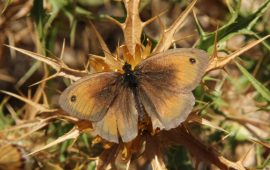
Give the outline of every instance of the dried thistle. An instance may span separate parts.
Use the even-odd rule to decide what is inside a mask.
[[[152,133],[140,134],[131,142],[115,144],[102,139],[98,136],[91,142],[95,145],[102,142],[104,150],[98,157],[96,169],[122,168],[127,169],[140,169],[144,165],[150,164],[153,169],[166,169],[166,159],[163,152],[169,147],[173,145],[183,145],[191,154],[195,161],[195,166],[197,169],[201,161],[207,162],[215,165],[221,169],[245,169],[242,163],[244,158],[238,161],[231,161],[225,158],[212,147],[205,146],[199,139],[195,137],[190,129],[191,125],[195,123],[206,125],[222,131],[227,132],[223,129],[214,125],[205,119],[198,116],[199,110],[195,110],[190,115],[187,120],[176,128],[168,131],[163,130]],[[159,16],[153,18],[145,22],[142,22],[139,13],[140,0],[125,0],[124,3],[127,13],[125,22],[121,23],[111,17],[107,17],[119,26],[123,32],[125,42],[117,48],[118,54],[111,52],[93,24],[92,27],[99,41],[100,46],[104,52],[104,56],[92,55],[88,62],[90,66],[96,72],[115,71],[121,72],[125,60],[129,62],[133,68],[144,59],[155,53],[166,51],[172,46],[175,32],[180,29],[184,21],[194,7],[197,0],[193,0],[175,21],[172,25],[162,30],[161,34],[156,46],[152,47],[151,41],[147,39],[147,44],[144,46],[140,39],[145,26],[154,20],[159,18]],[[27,112],[31,112],[27,120],[31,120],[32,122],[27,121],[22,124],[27,128],[31,128],[32,130],[26,130],[27,134],[19,138],[27,137],[34,132],[39,130],[48,125],[49,123],[58,119],[63,119],[76,125],[74,128],[56,140],[48,144],[33,150],[30,155],[44,150],[61,142],[71,139],[77,140],[80,134],[84,132],[92,132],[93,128],[90,122],[85,122],[69,116],[58,109],[53,109],[49,107],[45,100],[46,96],[44,93],[44,86],[47,80],[57,77],[64,77],[69,79],[75,81],[89,74],[88,69],[82,70],[72,69],[63,62],[62,57],[63,52],[60,58],[54,59],[45,56],[12,46],[8,46],[14,50],[20,52],[29,56],[48,65],[56,71],[52,76],[45,75],[43,79],[38,83],[41,90],[37,90],[33,97],[28,98],[5,91],[2,92],[23,101],[30,107],[23,109]],[[221,69],[231,61],[248,50],[270,37],[270,34],[246,45],[240,49],[229,54],[225,57],[218,56],[217,47],[214,47],[215,51],[211,54],[210,63],[207,69],[206,74],[214,70]],[[258,125],[258,123],[229,116],[225,119],[241,122],[239,123],[250,123],[254,125]],[[149,127],[142,125],[138,127],[143,131]],[[223,28],[217,30],[217,35]],[[141,165],[137,162],[143,162]],[[64,51],[64,45],[62,50]]]

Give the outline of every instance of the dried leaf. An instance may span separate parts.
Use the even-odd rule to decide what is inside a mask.
[[[257,91],[259,93],[268,101],[270,102],[270,91],[254,77],[249,73],[246,69],[236,62],[236,64],[239,69],[245,76],[250,82]]]
[[[176,31],[178,31],[181,27],[184,21],[193,8],[197,1],[198,0],[193,0],[185,10],[181,14],[170,27],[164,30],[163,31],[157,45],[156,46],[153,51],[153,53],[157,53],[166,51],[171,45],[173,42],[173,37]]]
[[[16,98],[34,107],[38,110],[40,111],[38,112],[54,112],[57,110],[55,109],[50,109],[45,106],[44,106],[33,101],[24,97],[18,95],[7,91],[1,90],[0,91],[1,92],[8,95]]]
[[[19,48],[6,45],[6,46],[24,54],[37,60],[43,62],[47,64],[55,70],[56,70],[57,73],[55,74],[58,76],[62,76],[70,79],[75,81],[79,79],[84,76],[88,75],[87,71],[84,70],[82,71],[77,70],[73,69],[70,68],[63,63],[62,60],[58,60],[46,57],[37,53],[36,53]]]
[[[219,130],[228,134],[230,133],[224,129],[213,124],[209,121],[195,114],[191,114],[187,119],[188,122],[196,122],[202,125],[205,125],[215,129]]]
[[[113,55],[110,51],[103,39],[99,33],[96,29],[94,25],[92,23],[92,27],[97,37],[105,56],[103,60],[106,65],[110,67],[110,70],[120,70],[122,67],[123,63],[119,62],[121,61],[119,60],[115,57]],[[96,60],[96,59],[95,55],[92,55],[93,59]],[[100,60],[100,55],[99,58]]]
[[[136,44],[141,44],[140,38],[141,40],[142,31],[145,26],[150,23],[161,15],[164,13],[162,13],[158,16],[156,16],[144,22],[140,20],[139,10],[140,0],[124,0],[125,7],[127,12],[127,15],[124,23],[121,23],[113,18],[109,16],[106,17],[118,25],[122,30],[124,35],[125,43],[131,55],[135,55],[135,52]]]
[[[270,37],[270,35],[269,35],[250,43],[226,57],[222,57],[214,56],[210,59],[210,63],[206,71],[207,72],[211,71],[212,70],[223,68],[224,66],[235,58],[240,55],[257,45],[263,41]]]
[[[165,163],[161,160],[163,159],[159,159],[157,156],[157,154],[154,158],[153,160],[152,158],[151,165],[153,170],[166,170],[167,169]]]
[[[34,151],[27,155],[32,155],[36,153],[51,147],[65,141],[70,139],[74,139],[76,140],[80,134],[80,131],[76,128],[74,128],[68,132],[64,135],[60,137],[54,141]]]
[[[124,0],[126,11],[127,9],[127,16],[125,21],[126,22],[122,24],[122,29],[124,34],[125,42],[129,50],[132,55],[135,53],[135,48],[136,44],[141,44],[140,37],[141,39],[142,30],[144,25],[140,18],[139,13],[139,8],[140,0]]]

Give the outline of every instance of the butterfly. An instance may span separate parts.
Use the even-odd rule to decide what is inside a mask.
[[[1,146],[0,147],[0,170],[22,170],[26,169],[25,162],[26,164],[26,159],[23,152],[22,147],[21,149],[18,145],[12,144],[6,144]]]
[[[138,123],[147,115],[151,120],[153,129],[163,129],[168,130],[176,127],[187,118],[195,103],[195,99],[192,92],[199,83],[206,70],[208,63],[208,56],[206,52],[199,49],[183,48],[171,49],[164,52],[155,54],[143,60],[133,68],[127,61],[123,66],[123,73],[119,72],[106,72],[94,73],[80,79],[70,86],[60,95],[59,102],[60,107],[67,113],[80,119],[85,119],[92,122],[94,131],[103,138],[109,141],[117,143],[121,142],[128,142],[134,139],[138,134]]]

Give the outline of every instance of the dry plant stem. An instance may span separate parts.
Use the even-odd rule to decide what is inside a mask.
[[[187,119],[188,122],[195,122],[200,124],[201,125],[209,126],[210,127],[223,132],[227,134],[229,134],[229,132],[222,128],[213,124],[209,121],[207,119],[203,118],[196,114],[192,113],[191,113]]]
[[[249,140],[255,143],[259,144],[269,149],[270,149],[270,144],[266,142],[261,141],[253,139],[251,139]]]
[[[34,97],[29,96],[33,102],[38,103],[41,99],[43,96],[43,95],[45,88],[46,83],[45,81],[41,83],[40,83],[34,95],[32,96]],[[34,119],[39,112],[40,111],[33,106],[31,105],[26,105],[25,109],[25,113],[24,118],[25,120],[29,120]],[[46,79],[47,78],[49,73],[48,74],[48,70],[44,64],[43,63],[44,70],[44,74],[43,79]]]
[[[176,20],[170,27],[164,30],[163,31],[157,45],[153,51],[153,53],[157,53],[165,51],[170,47],[173,42],[173,39],[174,33],[180,29],[184,21],[193,8],[197,1],[198,0],[193,0],[190,4],[184,11]]]
[[[9,112],[10,113],[12,118],[15,122],[15,124],[19,124],[22,123],[21,119],[19,118],[16,112],[12,107],[10,104],[6,104],[6,107]]]
[[[152,159],[151,164],[153,170],[166,170],[167,169],[165,163],[161,160],[163,159],[159,159],[157,155],[153,158],[155,159]]]
[[[107,16],[107,18],[119,26],[122,30],[124,35],[125,43],[128,48],[129,51],[133,56],[135,53],[136,44],[141,44],[140,38],[141,40],[142,31],[145,26],[150,23],[158,17],[158,16],[153,17],[146,21],[145,22],[141,21],[139,13],[139,8],[140,0],[124,0],[125,7],[127,11],[127,14],[126,19],[124,23],[121,23],[113,18],[109,16]],[[163,13],[159,14],[162,15]]]
[[[126,42],[126,44],[130,52],[133,54],[135,53],[135,45],[140,43],[140,39],[142,32],[143,27],[143,23],[140,18],[139,13],[139,8],[140,0],[125,0],[124,3],[127,10],[127,16],[125,22],[122,26],[123,32],[124,30],[124,35]]]
[[[94,25],[91,22],[91,25],[97,38],[98,38],[99,43],[104,53],[104,57],[95,55],[91,55],[95,60],[95,58],[99,58],[99,59],[104,61],[107,64],[113,68],[110,69],[115,70],[116,70],[122,67],[122,63],[117,60],[117,58],[113,56],[113,55],[109,49],[107,45],[99,33],[96,29]]]
[[[260,39],[250,43],[236,51],[229,55],[230,56],[219,58],[221,57],[215,56],[215,54],[211,57],[210,63],[206,71],[207,73],[213,70],[222,68],[228,63],[235,58],[240,55],[257,45],[263,41],[269,38],[270,36],[270,35],[268,35]]]
[[[16,98],[30,105],[36,109],[40,112],[53,112],[56,110],[54,109],[50,109],[45,106],[42,105],[31,100],[26,98],[10,92],[2,90],[0,90],[0,92]]]
[[[3,81],[11,83],[15,83],[15,78],[14,78],[7,74],[3,73],[2,74],[0,69],[0,81]]]
[[[140,39],[142,32],[144,26],[145,26],[144,22],[141,21],[139,14],[139,8],[140,0],[124,0],[125,7],[127,11],[127,15],[126,19],[124,23],[121,23],[113,18],[109,16],[106,17],[109,19],[119,26],[122,30],[125,38],[125,42],[129,50],[133,55],[135,51],[135,46],[136,44],[140,44]]]
[[[88,74],[88,72],[84,70],[77,70],[70,68],[66,65],[64,64],[62,60],[58,59],[54,59],[47,57],[44,56],[37,53],[36,53],[19,48],[14,47],[12,46],[6,45],[6,46],[19,52],[26,55],[27,56],[32,57],[32,58],[45,63],[54,69],[56,72],[54,76],[60,76],[68,78],[75,81]]]
[[[40,126],[38,125],[45,123],[43,122],[48,122],[52,120],[52,119],[56,119],[58,117],[56,116],[52,116],[54,117],[50,117],[45,119],[37,119],[28,121],[24,121],[24,123],[22,124],[18,124],[18,125],[3,129],[4,130],[0,130],[0,133],[7,133],[13,131],[25,129],[29,128],[29,129],[33,127]]]
[[[215,165],[219,168],[223,170],[231,169],[242,170],[246,170],[240,162],[233,162],[228,160],[219,154],[214,148],[208,147],[204,145],[199,141],[191,134],[189,133],[183,124],[178,128],[174,130],[178,136],[174,138],[179,140],[177,140],[177,142],[185,147],[192,155],[196,155],[196,159],[199,161],[202,161],[210,163]]]
[[[34,151],[27,155],[31,155],[46,149],[58,144],[67,140],[72,139],[76,140],[80,134],[79,128],[78,130],[75,126],[73,129],[72,129],[64,135],[60,137],[52,142]]]
[[[111,154],[113,153],[117,153],[119,152],[119,148],[118,145],[113,145],[109,150],[109,152],[103,152],[99,157],[99,159],[97,159],[96,164],[97,165],[96,170],[102,170],[107,168],[105,167],[108,167],[110,163],[110,160],[115,159],[116,155],[117,154]]]
[[[252,125],[263,130],[267,132],[270,132],[270,124],[268,122],[264,122],[259,120],[254,119],[250,119],[242,116],[237,117],[235,116],[226,116],[226,119],[229,120],[237,122],[243,125],[248,124]]]

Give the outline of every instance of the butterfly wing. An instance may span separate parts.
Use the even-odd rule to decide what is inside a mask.
[[[95,122],[94,121],[93,126],[97,134],[106,139],[110,141],[118,143],[119,141],[118,136],[120,136],[123,142],[128,142],[135,138],[137,136],[138,130],[137,123],[138,125],[138,113],[136,109],[136,105],[134,97],[134,95],[131,89],[127,87],[123,84],[119,83],[120,84],[117,89],[119,90],[118,94],[108,110],[107,113],[101,121]]]
[[[208,65],[208,56],[204,51],[197,49],[187,49],[184,48],[169,50],[166,52],[157,54],[145,60],[135,67],[135,71],[137,75],[139,84],[138,91],[139,96],[148,115],[151,117],[153,128],[170,129],[176,127],[185,120],[187,116],[191,111],[195,101],[192,91],[198,84],[203,76]]]
[[[100,73],[92,74],[88,76],[77,81],[66,89],[61,95],[59,99],[59,103],[62,109],[73,116],[77,117],[81,119],[84,119],[92,121],[100,121],[104,116],[107,112],[111,104],[116,96],[116,82],[120,75],[119,73],[113,72],[106,72]]]
[[[96,134],[107,140],[118,143],[119,136],[121,135],[122,141],[126,142],[136,137],[137,133],[138,114],[137,112],[133,94],[130,88],[126,87],[122,82],[121,75],[120,73],[112,72],[108,72],[104,73],[99,73],[91,75],[81,79],[73,84],[64,91],[61,95],[59,101],[60,106],[67,112],[72,115],[81,119],[91,120]]]

